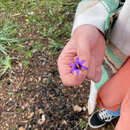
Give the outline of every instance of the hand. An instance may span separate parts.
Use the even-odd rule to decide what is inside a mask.
[[[103,60],[105,49],[105,40],[103,36],[99,30],[95,27],[91,25],[83,25],[79,27],[78,27],[73,34],[73,35],[69,41],[64,48],[59,56],[58,61],[58,67],[60,75],[61,78],[64,85],[69,86],[75,86],[79,85],[83,82],[86,77],[86,76],[90,79],[96,82],[100,81],[101,76],[102,72],[101,69],[101,65]],[[79,57],[80,61],[83,60],[87,61],[83,64],[87,67],[88,67],[88,71],[82,71],[78,76],[75,74],[70,72],[71,68],[71,67],[69,64],[74,62],[76,57]]]

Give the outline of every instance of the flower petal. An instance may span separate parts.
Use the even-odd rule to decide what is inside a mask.
[[[70,63],[69,65],[73,67],[75,66],[75,63]]]
[[[82,60],[80,63],[81,65],[85,63],[85,60]]]
[[[77,75],[81,74],[80,73],[80,70],[78,68],[76,71]]]
[[[89,70],[88,69],[87,67],[82,65],[81,69]]]
[[[70,71],[71,73],[75,71],[75,69],[73,67]]]
[[[78,56],[75,61],[77,62],[75,63],[80,63]]]

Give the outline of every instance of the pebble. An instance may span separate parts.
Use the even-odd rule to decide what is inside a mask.
[[[34,54],[37,50],[38,49],[33,49],[32,51]]]
[[[12,98],[9,98],[9,101],[12,101]]]
[[[45,115],[43,113],[42,118],[43,122],[45,122]]]
[[[51,77],[53,75],[50,73],[49,72],[48,77]]]
[[[39,109],[38,112],[39,114],[43,114],[45,112],[41,109]]]
[[[28,115],[28,119],[32,118],[34,116],[34,112],[31,112],[29,116]]]
[[[80,106],[76,105],[74,107],[73,105],[73,110],[76,112],[81,112],[82,110],[82,108]]]
[[[64,119],[62,122],[62,124],[68,125],[67,124],[67,123]]]
[[[87,116],[86,114],[85,119],[88,119],[88,115]]]
[[[17,122],[18,125],[23,126],[27,124],[28,120],[24,120],[24,121]]]
[[[42,65],[43,67],[46,63],[44,60],[42,63]]]
[[[41,80],[41,77],[38,77],[38,82],[42,81]]]
[[[86,107],[84,107],[82,108],[84,112],[87,110]]]
[[[25,130],[25,128],[21,127],[20,126],[19,130]]]
[[[33,15],[35,13],[32,11],[27,13],[29,14],[27,15]]]
[[[37,124],[38,123],[40,125],[42,125],[45,121],[45,115],[42,115],[42,118],[38,120]]]
[[[78,86],[81,88],[84,86],[82,85]]]
[[[41,80],[43,81],[41,82],[46,83],[47,79],[48,78],[45,78]]]
[[[24,104],[22,107],[21,105],[22,110],[24,110],[30,105],[28,103]]]
[[[42,125],[44,123],[42,119],[39,119],[37,123],[39,124],[37,125]]]
[[[32,126],[30,124],[28,128],[32,128]]]

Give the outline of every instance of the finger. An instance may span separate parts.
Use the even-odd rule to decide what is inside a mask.
[[[99,82],[101,79],[102,73],[101,66],[97,66],[99,67],[96,67],[96,72],[94,80],[95,82]]]
[[[88,68],[89,69],[90,64],[89,66],[90,63],[90,49],[88,43],[87,44],[86,39],[79,39],[78,41],[77,54],[79,58],[80,62],[81,61],[85,60],[85,63],[82,65]],[[89,71],[82,71],[82,75],[83,75],[87,76],[88,72]]]
[[[75,57],[77,53],[76,54],[76,50],[72,45],[73,40],[72,42],[72,40],[68,43],[67,44],[62,51],[58,59],[58,67],[60,75],[61,78],[64,85],[71,86],[78,85],[82,82],[82,78],[84,77],[80,76],[80,77],[70,72],[71,68],[72,68],[69,64],[74,62],[74,57]]]
[[[95,60],[92,56],[91,59],[90,64],[87,77],[92,80],[94,81],[95,80],[96,70],[96,65]]]

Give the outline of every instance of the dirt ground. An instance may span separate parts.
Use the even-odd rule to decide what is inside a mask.
[[[90,83],[86,80],[83,84],[76,88],[72,87],[66,87],[62,84],[58,73],[57,66],[56,62],[57,56],[48,56],[41,52],[37,51],[30,60],[29,68],[25,69],[19,62],[14,61],[12,62],[13,66],[12,71],[14,72],[9,71],[2,77],[0,81],[2,85],[0,89],[0,130],[84,130],[93,130],[87,125],[88,117],[87,104],[89,91],[89,87]],[[104,127],[96,130],[114,130],[115,124],[117,122],[112,122],[114,123],[109,124]],[[75,112],[73,108],[76,104],[82,108],[82,112]],[[83,122],[87,122],[84,125]]]

